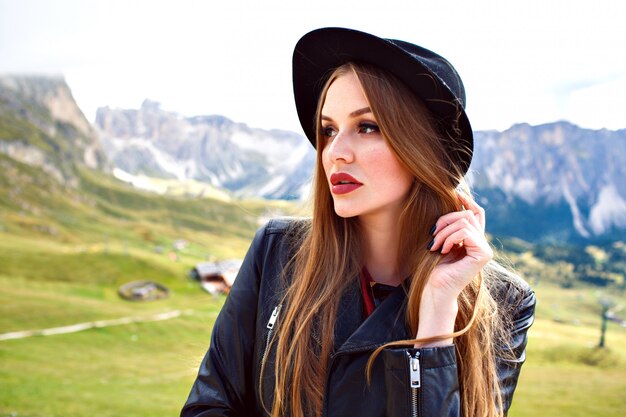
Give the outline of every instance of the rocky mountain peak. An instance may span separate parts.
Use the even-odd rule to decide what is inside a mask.
[[[73,97],[70,89],[63,76],[12,75],[0,77],[0,82],[2,86],[15,94],[27,102],[39,104],[47,110],[52,119],[73,125],[78,131],[87,136],[93,137],[93,130],[90,124],[76,103]]]
[[[190,179],[206,182],[217,187],[225,188],[241,196],[257,196],[275,198],[298,198],[305,192],[315,152],[306,139],[294,133],[277,130],[268,131],[252,128],[219,115],[185,117],[179,114],[162,110],[157,102],[146,100],[139,109],[121,109],[101,108],[97,110],[96,125],[101,134],[102,142],[106,151],[116,167],[129,174],[184,180]]]
[[[141,106],[141,110],[150,111],[150,110],[155,111],[159,111],[161,106],[160,102],[148,99],[145,99],[142,104]]]
[[[3,128],[0,132],[0,151],[22,162],[42,167],[57,179],[71,183],[75,183],[72,165],[76,163],[95,168],[103,168],[107,166],[106,157],[101,148],[98,136],[77,105],[64,78],[57,76],[13,75],[0,75],[0,124]]]
[[[523,206],[530,208],[546,207],[559,213],[560,219],[551,218],[561,224],[563,219],[573,225],[576,237],[593,238],[617,233],[626,228],[626,182],[620,180],[626,175],[626,130],[613,131],[584,129],[568,122],[561,121],[537,126],[525,124],[515,125],[503,132],[487,131],[475,133],[476,150],[469,177],[477,190],[485,196],[492,211],[505,216],[507,209],[517,209]]]

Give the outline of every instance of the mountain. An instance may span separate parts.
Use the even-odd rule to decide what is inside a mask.
[[[23,76],[2,75],[0,79],[0,152],[18,161],[41,168],[50,176],[63,183],[73,186],[77,186],[76,164],[96,169],[108,169],[106,156],[102,149],[98,135],[78,107],[65,80],[61,77]]]
[[[183,180],[191,179],[210,183],[214,186],[228,189],[238,195],[248,197],[280,198],[297,199],[306,194],[315,153],[309,143],[299,135],[287,131],[254,129],[221,116],[207,116],[185,117],[175,113],[162,110],[157,102],[146,100],[139,110],[112,109],[108,107],[97,109],[96,126],[100,133],[102,144],[111,162],[118,168],[128,174]]]
[[[185,263],[194,260],[237,257],[244,253],[261,219],[268,217],[266,211],[281,213],[290,208],[289,203],[268,201],[231,201],[227,198],[190,198],[178,195],[159,195],[138,190],[112,176],[112,168],[101,146],[99,134],[84,117],[72,97],[70,89],[62,78],[11,76],[0,75],[0,277],[21,277],[39,279],[65,280],[80,279],[86,282],[110,282],[128,279],[128,266],[137,272],[137,278],[172,276],[171,259],[162,260],[170,250],[179,250],[172,244],[183,239],[189,243]]]
[[[558,122],[537,126],[518,124],[503,132],[489,131],[475,132],[475,153],[468,177],[487,212],[489,224],[488,228],[493,234],[515,236],[532,241],[563,243],[578,241],[623,239],[626,231],[626,158],[626,129],[617,131],[584,129],[567,122]]]

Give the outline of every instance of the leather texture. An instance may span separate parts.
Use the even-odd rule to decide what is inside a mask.
[[[421,386],[418,390],[418,415],[432,417],[459,416],[460,402],[455,346],[416,349],[398,348],[385,349],[373,364],[371,384],[367,385],[365,378],[365,367],[373,350],[385,343],[411,337],[404,324],[406,297],[401,285],[381,303],[367,319],[362,319],[362,301],[358,278],[352,287],[342,295],[335,333],[335,343],[329,366],[323,416],[333,417],[354,415],[363,416],[411,416],[411,390],[409,386],[409,369],[408,354],[420,353]],[[181,412],[182,417],[231,416],[266,416],[259,391],[261,364],[268,336],[267,324],[274,309],[279,303],[280,274],[290,254],[289,220],[272,220],[257,232],[230,293],[214,325],[210,346],[202,362],[188,399]],[[498,359],[498,374],[504,399],[505,415],[510,405],[525,356],[528,330],[534,319],[535,294],[523,280],[495,264],[487,268],[489,287],[502,309],[511,315],[510,326],[512,357]],[[272,371],[273,355],[270,351],[268,370],[263,379],[263,399],[268,408],[271,404],[273,381]]]

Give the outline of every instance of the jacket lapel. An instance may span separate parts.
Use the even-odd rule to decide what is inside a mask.
[[[389,342],[410,338],[404,322],[406,306],[406,291],[403,285],[398,286],[373,312],[364,322],[362,318],[363,302],[358,281],[341,298],[335,329],[335,354],[365,350],[369,350]]]

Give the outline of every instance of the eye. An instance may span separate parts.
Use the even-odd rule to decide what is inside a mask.
[[[327,138],[331,138],[335,136],[336,136],[337,132],[332,126],[322,126],[321,131],[322,136],[326,137]]]
[[[366,134],[370,134],[374,133],[379,132],[379,128],[376,124],[369,122],[363,122],[359,124],[359,133]]]

